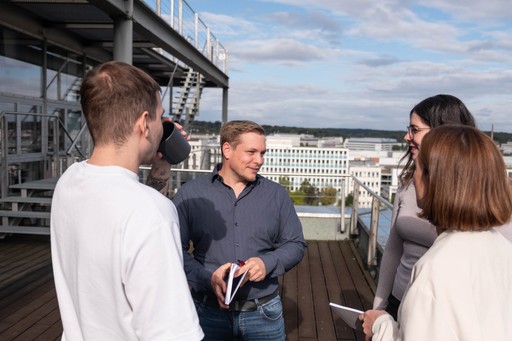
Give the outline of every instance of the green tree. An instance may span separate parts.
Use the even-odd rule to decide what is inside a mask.
[[[294,205],[305,205],[304,198],[305,197],[303,192],[299,190],[295,191],[289,192],[290,198],[291,198]]]
[[[290,194],[291,186],[291,182],[289,177],[287,176],[282,176],[280,177],[279,178],[279,184],[281,184]]]
[[[330,186],[331,187],[327,187],[320,191],[319,201],[321,205],[333,205],[336,201],[337,192],[336,189]]]
[[[354,194],[350,193],[346,196],[345,202],[345,206],[348,207],[352,207],[353,203],[353,195]]]
[[[313,205],[318,205],[319,200],[318,189],[311,185],[308,180],[304,180],[301,184],[300,189],[304,196],[304,204],[312,206]]]

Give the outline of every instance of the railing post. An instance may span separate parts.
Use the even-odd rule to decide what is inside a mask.
[[[170,16],[170,24],[171,28],[175,29],[174,22],[175,11],[174,4],[175,6],[174,0],[169,0],[171,1]]]
[[[367,264],[369,267],[377,265],[376,262],[376,254],[377,242],[378,226],[379,218],[380,202],[377,197],[372,197],[372,204],[371,221],[369,234],[368,245]]]
[[[341,233],[345,233],[346,228],[345,215],[345,202],[346,198],[345,191],[345,184],[346,178],[342,177],[341,181],[340,196],[340,213],[341,217],[340,226]]]
[[[178,7],[178,32],[181,34],[179,35],[183,35],[183,0],[179,0]]]
[[[198,40],[199,22],[199,17],[197,13],[194,13],[194,46],[197,50],[198,48]]]
[[[2,111],[0,114],[0,129],[1,147],[0,156],[2,160],[0,164],[2,169],[0,171],[0,197],[4,197],[7,196],[7,189],[9,184],[8,181],[8,167],[7,163],[8,147],[8,136],[7,132],[8,130],[7,123],[7,119]]]
[[[353,192],[353,199],[352,208],[351,221],[350,234],[354,235],[357,234],[357,222],[358,218],[359,198],[359,183],[356,181],[354,181]]]
[[[211,28],[207,27],[206,36],[207,34],[207,56],[208,60],[213,61],[212,52],[212,47],[211,34],[210,29]]]

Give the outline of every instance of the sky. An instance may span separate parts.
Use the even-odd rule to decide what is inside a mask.
[[[512,0],[242,0],[186,0],[189,5],[228,51],[228,72],[229,80],[228,119],[248,119],[264,125],[274,125],[321,128],[353,128],[385,130],[404,130],[409,122],[409,111],[419,102],[427,97],[442,93],[453,95],[461,99],[475,116],[479,129],[512,133]],[[221,121],[222,89],[204,89],[198,121]]]

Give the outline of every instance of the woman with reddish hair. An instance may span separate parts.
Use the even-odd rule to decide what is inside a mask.
[[[512,196],[502,155],[491,139],[474,127],[446,125],[431,130],[424,138],[417,158],[414,176],[417,203],[420,210],[419,217],[426,219],[436,227],[438,236],[433,245],[414,266],[411,278],[398,312],[398,323],[383,310],[370,310],[360,315],[365,333],[374,340],[412,340],[416,341],[449,340],[512,340],[512,243],[499,231],[510,222],[512,214]]]

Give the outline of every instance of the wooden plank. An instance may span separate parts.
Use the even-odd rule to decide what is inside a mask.
[[[33,327],[47,315],[52,311],[58,308],[57,300],[54,292],[53,295],[49,295],[43,298],[50,298],[44,301],[40,300],[40,305],[36,309],[32,309],[29,311],[23,311],[24,314],[13,314],[19,318],[16,319],[8,318],[0,322],[0,330],[2,330],[0,334],[0,339],[7,340],[12,340],[24,333],[30,332],[27,330]],[[9,328],[4,329],[5,325]],[[12,324],[8,325],[9,321]]]
[[[40,312],[41,319],[40,319],[21,333],[15,338],[12,340],[32,340],[37,339],[40,335],[44,333],[58,322],[60,321],[60,316],[59,309],[52,304],[45,307],[47,309]],[[35,319],[39,316],[34,316]],[[50,309],[55,308],[52,310]],[[48,340],[48,338],[45,339]]]
[[[349,275],[343,263],[343,258],[340,257],[341,253],[338,248],[338,254],[331,252],[330,242],[322,242],[319,249],[324,269],[324,273],[325,281],[329,298],[329,302],[340,304],[344,303],[342,299],[342,287],[338,277],[345,278]],[[331,310],[331,315],[338,340],[356,340],[353,329],[346,324],[342,319],[338,317],[336,313]],[[338,273],[338,268],[341,268],[341,273]]]
[[[34,245],[31,247],[25,246],[24,248],[12,249],[11,248],[10,253],[0,257],[0,288],[15,280],[11,277],[17,273],[26,272],[29,268],[33,267],[33,261],[40,261],[43,257],[49,264],[50,252],[49,243],[45,245]]]
[[[330,250],[334,260],[338,265],[336,271],[342,292],[341,300],[340,304],[361,310],[365,310],[361,301],[347,264],[347,259],[351,259],[355,254],[347,254],[347,257],[342,253],[342,246],[350,242],[339,243],[333,242],[329,244]],[[358,331],[352,331],[357,341],[364,341],[365,337],[363,333]],[[342,329],[337,329],[341,335],[345,335]],[[342,320],[341,322],[343,327],[344,330],[346,325]],[[338,301],[333,303],[339,303]]]
[[[1,252],[0,253],[0,274],[2,273],[5,267],[9,266],[11,262],[16,261],[16,259],[20,254],[25,255],[29,247],[28,244],[16,243],[18,242],[12,243],[5,240],[1,240],[0,243]],[[38,247],[36,244],[34,247]]]
[[[46,250],[42,250],[34,254],[38,257],[34,257],[30,262],[26,263],[22,263],[18,262],[13,264],[19,264],[19,266],[10,267],[3,272],[0,279],[0,288],[22,279],[28,274],[46,266],[51,262],[51,256]]]
[[[308,248],[303,260],[294,268],[280,278],[279,282],[288,341],[334,340],[365,340],[362,334],[353,333],[339,318],[334,317],[328,305],[330,301],[362,309],[373,301],[373,293],[364,274],[357,261],[351,242],[343,241],[308,241]],[[14,268],[22,269],[15,281],[0,287],[0,339],[39,340],[60,340],[62,328],[57,306],[50,257],[50,245],[47,237],[23,235],[11,237],[0,242],[0,269],[0,273],[15,275]],[[46,259],[46,264],[40,262],[41,258]]]
[[[35,341],[44,341],[53,340],[57,341],[58,340],[60,341],[61,339],[62,334],[63,330],[61,320],[60,322],[60,319],[57,321],[44,332],[33,339]]]
[[[374,293],[371,291],[370,286],[359,264],[349,243],[343,243],[339,244],[343,255],[344,255],[348,270],[352,279],[358,295],[362,304],[362,307],[356,309],[367,310],[372,309],[373,303]]]
[[[41,296],[54,290],[54,283],[52,274],[47,272],[44,276],[37,279],[32,283],[23,286],[11,294],[0,300],[0,322],[24,307],[32,304]]]
[[[336,340],[336,335],[332,318],[326,286],[323,268],[323,262],[320,256],[319,248],[322,242],[316,242],[308,247],[308,251],[311,275],[311,280],[313,291],[313,299],[316,321],[316,327],[318,338],[318,340]]]
[[[56,303],[56,294],[54,290],[49,290],[36,298],[28,305],[21,307],[5,318],[0,321],[0,339],[3,339],[6,335],[10,335],[15,330],[19,330],[19,326],[14,327],[17,323],[26,319],[30,319],[30,315],[35,311],[46,305],[54,299]],[[11,339],[10,337],[5,339]]]
[[[313,307],[313,299],[311,285],[311,278],[308,252],[305,252],[303,260],[297,265],[298,293],[298,308],[299,314],[298,318],[300,322],[298,328],[299,340],[307,338],[312,338],[316,339],[317,335],[316,336],[315,317]],[[308,250],[314,242],[308,241]]]
[[[285,329],[287,337],[287,340],[294,341],[298,340],[298,327],[299,323],[298,314],[298,290],[297,286],[298,282],[297,275],[297,267],[295,267],[290,270],[283,276],[282,283],[282,293],[283,311],[285,322]]]

